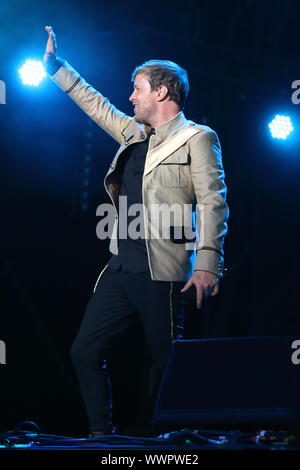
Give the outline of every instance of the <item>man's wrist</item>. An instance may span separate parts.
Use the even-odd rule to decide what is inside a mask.
[[[207,272],[217,277],[218,275],[215,273],[211,271],[204,269],[194,269],[194,272]]]
[[[214,272],[208,270],[200,269],[194,269],[194,272],[208,272],[213,275],[219,280],[220,279],[224,276],[224,275],[223,271],[222,273],[218,273],[218,274]],[[226,268],[224,268],[224,271],[226,271]]]
[[[202,249],[197,250],[196,262],[194,268],[196,270],[201,270],[211,272],[217,276],[221,276],[223,272],[224,264],[224,260],[223,256],[219,254],[216,250],[210,250],[202,248]]]
[[[44,63],[45,69],[47,74],[51,76],[55,74],[58,71],[60,67],[64,65],[64,60],[59,57],[55,54],[49,54],[49,55],[46,62]]]

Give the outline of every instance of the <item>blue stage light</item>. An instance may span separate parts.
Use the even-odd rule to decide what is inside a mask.
[[[274,138],[281,139],[285,140],[291,133],[294,129],[293,125],[289,116],[279,115],[277,114],[270,124],[268,125],[272,136]]]
[[[38,86],[46,75],[46,74],[45,70],[41,61],[39,61],[28,59],[22,66],[19,70],[19,73],[23,84],[29,85]]]

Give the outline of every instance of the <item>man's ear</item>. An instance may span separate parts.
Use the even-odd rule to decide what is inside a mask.
[[[156,93],[157,99],[158,101],[162,101],[166,99],[167,98],[169,93],[168,89],[165,85],[161,85],[157,88]]]

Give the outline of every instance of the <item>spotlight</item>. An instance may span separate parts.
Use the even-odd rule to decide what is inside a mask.
[[[43,79],[46,75],[43,65],[41,61],[39,61],[28,59],[22,66],[19,70],[19,73],[23,84],[29,85],[38,86]]]
[[[272,136],[273,138],[282,139],[286,139],[294,129],[291,120],[289,116],[280,115],[276,115],[272,122],[268,125]]]

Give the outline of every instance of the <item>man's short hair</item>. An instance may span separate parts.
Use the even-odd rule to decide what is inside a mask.
[[[186,99],[189,91],[189,84],[187,71],[174,62],[167,60],[150,60],[145,62],[141,65],[136,67],[132,75],[132,81],[134,82],[136,76],[141,73],[145,73],[147,75],[152,91],[156,90],[159,86],[164,85],[168,88],[169,95],[169,99],[177,103],[181,111],[184,108]]]

